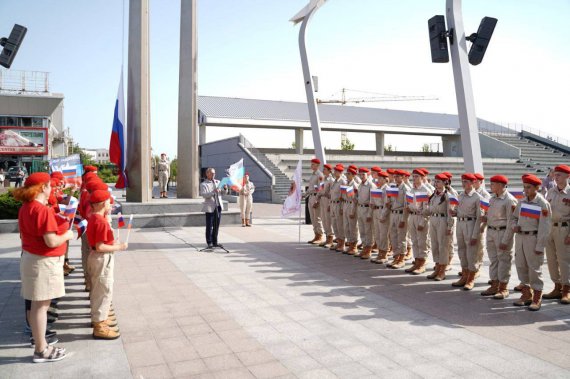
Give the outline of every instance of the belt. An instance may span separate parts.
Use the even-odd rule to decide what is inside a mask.
[[[335,204],[341,203],[343,201],[341,200],[332,200],[331,202]]]
[[[166,172],[168,170],[159,170],[159,172]]]
[[[491,230],[499,231],[500,230],[506,230],[507,226],[502,226],[498,227],[489,226],[487,227]]]
[[[518,234],[529,235],[537,235],[538,233],[538,231],[522,231]]]
[[[315,196],[318,194],[316,193],[311,193],[310,196]]]
[[[396,214],[403,214],[403,210],[392,210],[391,213]]]
[[[458,221],[473,221],[477,219],[473,217],[458,217]]]
[[[557,226],[566,227],[570,225],[570,223],[566,222],[561,222],[557,223],[553,223],[553,226],[559,227]]]
[[[376,210],[379,209],[383,209],[384,207],[385,206],[380,206],[372,205],[371,207]]]
[[[416,212],[410,211],[409,214],[413,215],[417,215],[421,216],[423,214],[420,212]]]
[[[365,208],[369,207],[369,204],[358,204],[359,207],[367,207]]]
[[[430,216],[434,217],[446,217],[446,214],[444,213],[435,213]]]

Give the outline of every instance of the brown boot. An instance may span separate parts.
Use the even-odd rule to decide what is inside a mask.
[[[381,264],[385,263],[388,261],[387,256],[387,252],[380,249],[376,258],[371,260],[372,263]]]
[[[108,326],[115,331],[118,331],[118,324],[116,320],[109,319],[102,321],[106,325]],[[96,323],[92,321],[91,326],[94,327]]]
[[[560,303],[565,305],[570,304],[570,286],[568,285],[564,285],[562,288],[562,293]]]
[[[499,281],[497,280],[491,280],[491,284],[489,288],[482,292],[481,291],[481,296],[493,296],[498,293],[499,289]]]
[[[357,245],[357,248],[358,250],[363,249],[363,243],[361,243]]]
[[[343,239],[339,239],[339,241],[337,245],[335,250],[338,252],[344,252],[345,245],[345,241]]]
[[[434,279],[436,281],[441,281],[446,279],[446,274],[445,274],[447,270],[447,265],[440,264],[439,266],[439,270],[436,275]]]
[[[436,263],[433,272],[427,276],[427,279],[435,279],[439,271],[439,268],[440,264],[438,263]]]
[[[360,253],[360,258],[363,259],[370,259],[372,250],[372,247],[370,246],[366,246],[361,254]]]
[[[333,242],[331,247],[328,249],[336,251],[338,245],[340,240],[339,238],[335,238]]]
[[[371,248],[371,253],[378,253],[379,251],[378,247],[376,242],[374,242]]]
[[[518,285],[513,288],[513,290],[517,292],[521,292],[524,287],[525,286],[521,283],[518,284]]]
[[[467,282],[468,275],[469,271],[468,272],[467,268],[463,268],[461,272],[461,276],[459,280],[455,282],[454,281],[451,285],[455,287],[463,287]]]
[[[100,322],[98,322],[94,323],[93,330],[93,338],[96,339],[114,340],[120,337],[120,333],[112,330],[104,321]]]
[[[348,255],[353,255],[353,256],[357,254],[358,252],[357,248],[357,244],[356,242],[352,242],[349,249],[347,252]]]
[[[328,235],[324,245],[322,246],[326,248],[331,248],[333,246],[334,236],[332,235]]]
[[[324,239],[322,234],[316,234],[315,239],[312,243],[313,244],[318,245],[322,242],[324,242]],[[248,220],[246,218],[246,226]]]
[[[393,255],[393,257],[392,261],[387,263],[386,265],[387,267],[392,268],[393,265],[396,264],[399,259],[399,255]]]
[[[345,254],[349,254],[347,253],[351,250],[352,246],[352,243],[350,242],[345,242],[344,247],[342,253]]]
[[[426,259],[422,258],[417,258],[416,261],[416,267],[411,273],[414,275],[419,275],[425,272],[425,269]]]
[[[242,227],[245,227],[246,226],[245,221],[245,219],[243,218],[241,219],[242,223]]]
[[[477,279],[480,275],[480,269],[477,269],[475,272],[475,279]],[[489,284],[491,284],[490,282]]]
[[[410,273],[416,269],[417,265],[417,263],[418,259],[414,259],[413,263],[412,261],[412,266],[404,270],[406,273]],[[405,257],[404,258],[405,260]]]
[[[499,286],[497,293],[492,297],[495,299],[505,299],[509,296],[508,283],[509,282],[501,282],[500,281]]]
[[[409,260],[413,258],[412,248],[411,247],[407,247],[407,249],[406,253],[404,257],[404,260]]]
[[[533,295],[533,291],[530,287],[526,286],[523,285],[523,287],[521,291],[521,296],[518,300],[513,303],[513,305],[518,306],[527,306],[531,304],[532,302]]]
[[[405,265],[405,254],[400,254],[396,257],[395,261],[396,259],[395,263],[392,264],[391,268],[395,269],[399,269],[404,267]]]
[[[317,239],[318,241],[318,236],[315,232],[315,234],[312,240],[306,242],[309,244],[313,244]]]
[[[543,298],[546,299],[550,300],[551,299],[561,299],[562,295],[562,287],[561,283],[555,283],[555,285],[554,289],[550,292],[546,294],[543,295]]]
[[[475,282],[476,271],[468,271],[467,279],[465,284],[463,288],[465,290],[470,290],[474,288]]]
[[[246,218],[245,220],[245,224],[247,227],[251,227],[252,226],[249,219]]]
[[[540,310],[541,306],[542,295],[542,291],[534,290],[534,292],[532,298],[532,303],[528,306],[528,310],[532,311],[536,311]]]

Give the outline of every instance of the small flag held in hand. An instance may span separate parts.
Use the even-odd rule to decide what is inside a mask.
[[[123,228],[125,226],[125,222],[123,217],[121,212],[120,214],[119,212],[118,217],[119,215],[118,220],[118,228]]]

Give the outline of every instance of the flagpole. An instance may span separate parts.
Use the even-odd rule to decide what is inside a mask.
[[[132,226],[133,214],[131,214],[129,219],[128,230],[126,239],[125,243],[129,244],[128,243]]]
[[[301,213],[302,207],[300,203],[299,206],[299,212],[298,231],[298,239],[299,245],[301,242]],[[299,158],[299,162],[301,162],[301,168],[302,166],[302,157],[300,154]],[[298,178],[300,179],[299,185],[301,186],[302,180],[302,178]],[[301,188],[299,188],[300,193],[301,192]],[[302,175],[302,171],[301,169],[301,173]]]

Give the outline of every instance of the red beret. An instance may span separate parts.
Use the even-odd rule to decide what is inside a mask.
[[[108,200],[106,199],[110,199],[111,195],[109,191],[105,190],[98,190],[100,189],[96,190],[92,193],[91,194],[89,198],[90,203],[95,204],[93,203],[98,203]]]
[[[506,176],[500,175],[496,175],[492,177],[491,176],[490,181],[493,182],[505,184],[508,184],[508,179]]]
[[[26,180],[24,185],[27,187],[32,186],[39,184],[46,184],[51,181],[50,180],[50,175],[44,172],[38,172],[30,175]]]
[[[344,171],[344,167],[343,164],[337,164],[334,168],[335,171],[343,172]]]
[[[349,167],[348,172],[354,175],[358,174],[357,173],[357,170],[353,167]]]
[[[56,178],[51,178],[50,181],[50,186],[53,187],[57,187],[59,184],[60,180]],[[52,189],[52,193],[53,191],[55,189]]]
[[[85,173],[94,172],[96,173],[97,172],[97,168],[95,166],[87,165],[89,166],[84,166],[84,169]]]
[[[389,177],[388,173],[384,171],[381,171],[377,174],[381,177],[387,178]]]
[[[426,175],[426,173],[421,169],[414,169],[413,172],[413,174],[417,175],[422,176],[422,177]]]
[[[332,165],[327,163],[327,165],[326,163],[323,167],[328,169],[329,170],[333,171],[332,170]]]
[[[540,179],[534,175],[530,174],[526,174],[522,176],[522,179],[523,183],[529,184],[537,186],[540,186],[542,183],[541,179]]]
[[[461,176],[462,180],[473,181],[477,180],[477,179],[474,174],[470,173],[466,173]]]
[[[385,171],[390,175],[394,175],[395,174],[397,170],[390,168]]]
[[[482,174],[478,173],[475,173],[473,174],[477,180],[484,180],[485,178]]]
[[[92,192],[99,189],[103,189],[101,185],[102,184],[106,186],[100,179],[93,179],[88,181],[85,187],[90,192]]]
[[[351,168],[358,169],[358,166],[357,166],[353,164],[352,164],[347,168]]]
[[[566,165],[559,165],[555,167],[554,171],[556,172],[560,172],[568,174],[570,174],[570,167]]]
[[[374,167],[371,167],[371,171],[373,171],[377,173],[380,173],[382,171],[380,167],[376,166],[372,166]]]
[[[446,175],[450,180],[453,176],[450,172],[449,172],[443,172],[442,174]]]
[[[53,178],[60,180],[64,180],[64,176],[63,176],[62,172],[58,171],[55,171],[51,173],[50,177]]]
[[[249,172],[245,172],[244,176],[249,176]]]
[[[436,175],[435,174],[435,179],[437,180],[444,181],[448,181],[449,179],[449,178],[445,173],[441,173]]]
[[[89,172],[83,175],[83,181],[87,181],[93,178],[98,178],[97,174],[94,172]]]
[[[402,174],[401,175],[408,177],[412,175],[406,170],[401,170]]]
[[[427,175],[429,174],[429,171],[425,168],[421,168],[419,169],[425,173],[425,175]]]
[[[370,173],[370,170],[368,168],[364,167],[360,167],[358,171],[360,173]]]
[[[311,161],[311,163],[319,164],[322,162],[317,158],[313,158]]]

